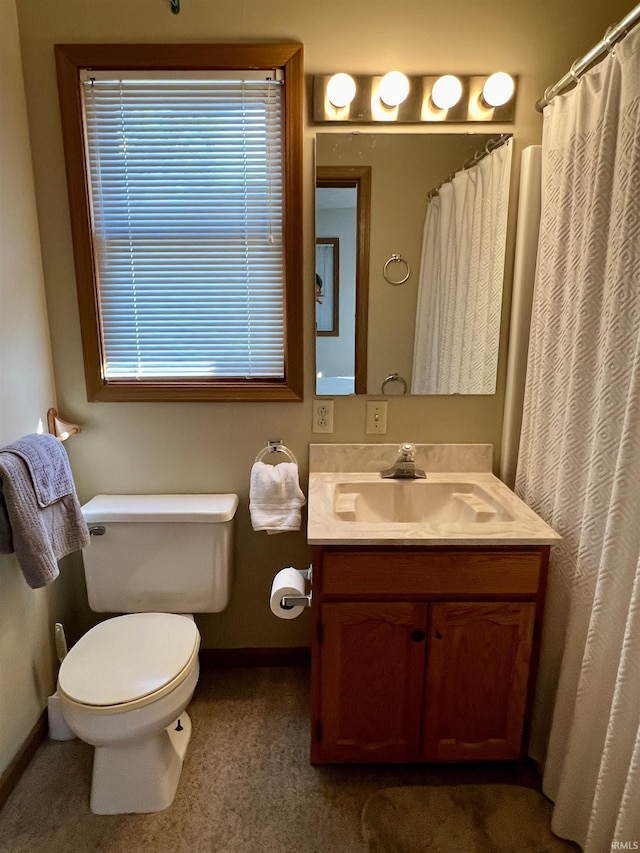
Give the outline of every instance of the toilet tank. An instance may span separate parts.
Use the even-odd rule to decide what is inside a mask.
[[[226,607],[230,596],[232,580],[233,520],[239,502],[236,494],[174,495],[98,495],[81,508],[91,533],[89,546],[83,550],[83,557],[89,605],[95,612],[172,612],[177,613],[218,612]]]

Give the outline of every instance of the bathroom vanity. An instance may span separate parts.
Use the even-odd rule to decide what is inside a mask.
[[[428,472],[426,480],[382,480],[378,472],[394,461],[396,445],[312,445],[310,454],[309,541],[313,547],[312,762],[432,762],[514,760],[522,754],[532,702],[550,547],[561,538],[491,473],[491,446],[418,445],[416,461]]]

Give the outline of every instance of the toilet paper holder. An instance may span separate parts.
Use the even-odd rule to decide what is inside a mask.
[[[310,607],[312,602],[312,590],[308,594],[299,596],[286,595],[281,598],[281,607],[284,609],[290,609],[297,606]],[[312,564],[306,569],[296,569],[302,576],[304,578],[310,581],[312,580]]]

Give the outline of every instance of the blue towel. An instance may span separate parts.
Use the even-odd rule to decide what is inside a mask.
[[[30,435],[0,450],[0,478],[2,482],[2,500],[0,504],[0,553],[15,553],[26,580],[32,588],[42,587],[54,580],[59,574],[58,559],[89,544],[88,529],[80,508],[66,452],[58,439],[48,435]]]
[[[36,498],[40,507],[46,507],[63,497],[75,493],[74,483],[67,455],[60,441],[52,435],[30,434],[1,449],[1,452],[11,452],[21,457],[26,464],[30,474]]]

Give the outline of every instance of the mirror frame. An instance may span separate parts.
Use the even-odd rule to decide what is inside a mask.
[[[367,394],[368,299],[369,279],[370,231],[371,209],[371,167],[316,166],[316,188],[347,187],[357,189],[356,234],[355,330],[355,394]]]

